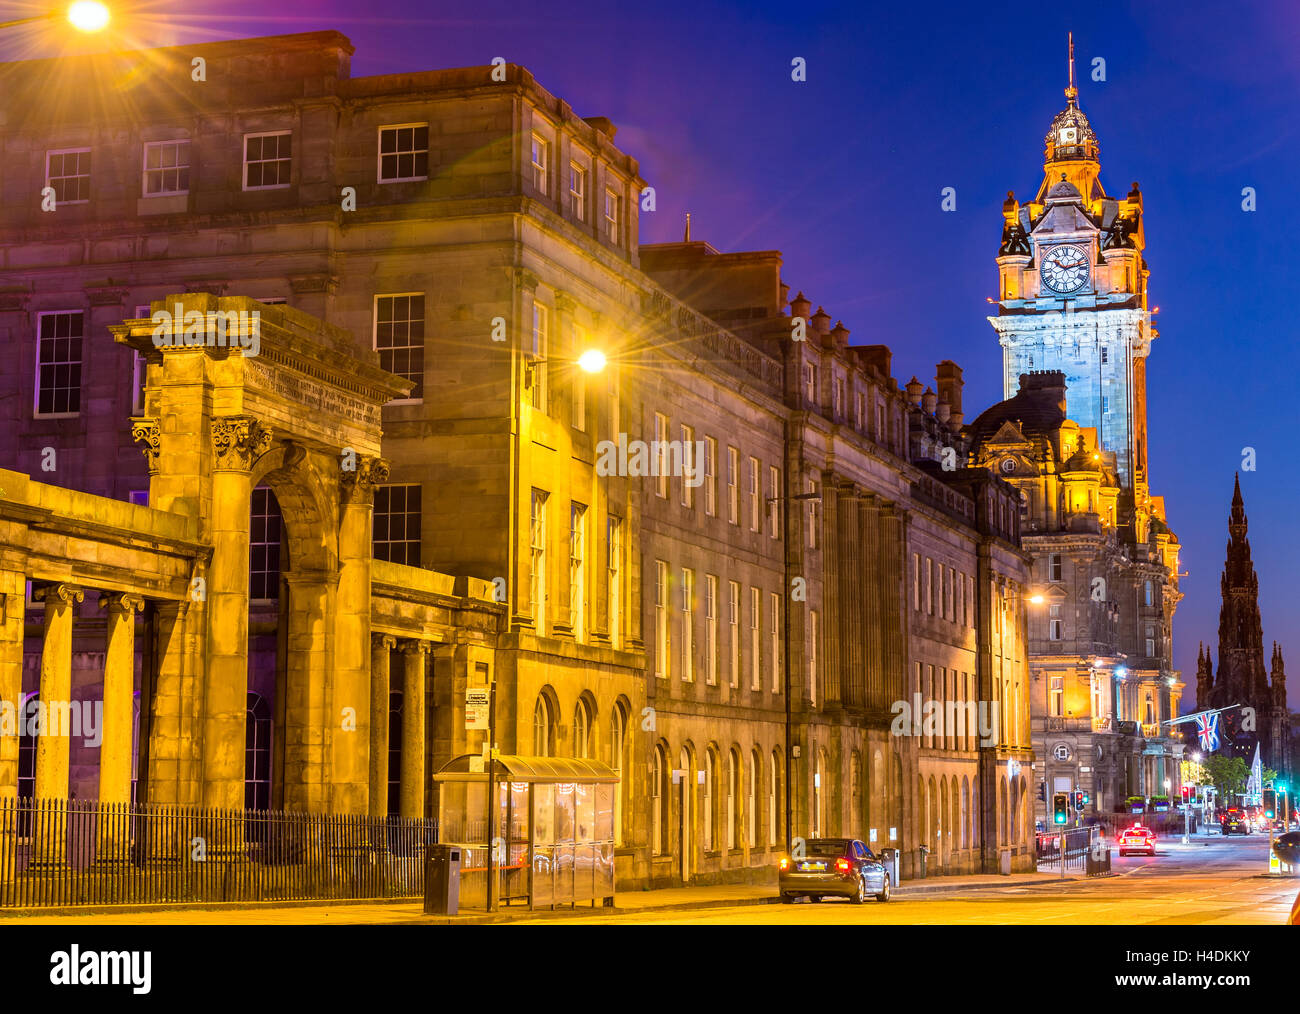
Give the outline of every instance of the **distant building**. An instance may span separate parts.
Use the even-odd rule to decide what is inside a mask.
[[[1066,108],[1054,118],[1046,137],[1042,180],[1032,201],[1021,204],[1010,193],[1003,207],[1003,232],[997,258],[1000,287],[997,315],[989,317],[1003,349],[1005,400],[977,417],[969,432],[974,461],[995,471],[1020,490],[1023,546],[1034,558],[1028,623],[1035,766],[1040,820],[1054,791],[1083,791],[1090,797],[1085,813],[1112,811],[1128,797],[1178,792],[1181,742],[1164,723],[1177,715],[1183,683],[1173,666],[1172,617],[1181,596],[1178,587],[1178,541],[1166,523],[1163,499],[1149,493],[1145,375],[1150,343],[1156,336],[1148,306],[1142,197],[1136,183],[1124,199],[1109,196],[1101,182],[1097,135],[1077,103],[1072,45]]]
[[[1209,650],[1198,650],[1197,709],[1227,709],[1219,719],[1222,742],[1219,753],[1252,763],[1258,745],[1262,766],[1278,771],[1288,782],[1293,771],[1292,718],[1287,706],[1286,677],[1281,647],[1273,641],[1270,670],[1266,672],[1261,619],[1258,602],[1258,581],[1247,536],[1248,522],[1238,478],[1234,483],[1225,566],[1222,574],[1217,673]]]

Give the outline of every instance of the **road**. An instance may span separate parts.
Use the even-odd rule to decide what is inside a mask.
[[[851,924],[881,925],[1082,924],[1109,925],[1211,925],[1284,924],[1300,886],[1300,878],[1283,879],[1260,876],[1267,871],[1267,835],[1215,838],[1183,847],[1179,839],[1158,843],[1156,857],[1112,855],[1115,876],[1049,885],[960,892],[909,898],[901,894],[886,904],[873,902],[860,906],[838,901],[726,907],[570,919],[546,924],[645,923],[683,925],[763,924],[786,925]]]

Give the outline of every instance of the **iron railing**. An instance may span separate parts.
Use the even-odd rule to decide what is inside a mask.
[[[1073,870],[1088,875],[1099,875],[1110,871],[1110,854],[1100,831],[1100,827],[1090,827],[1062,829],[1038,833],[1036,837],[1036,858],[1039,871],[1060,871],[1064,862],[1065,871]]]
[[[414,898],[423,895],[425,845],[438,842],[436,820],[290,812],[223,810],[147,804],[103,804],[84,800],[0,798],[0,908],[133,904]]]

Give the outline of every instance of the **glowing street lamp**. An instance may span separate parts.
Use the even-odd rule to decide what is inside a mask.
[[[1029,602],[1034,605],[1041,605],[1044,601],[1044,596],[1041,594],[1034,594],[1029,597]]]
[[[66,12],[67,21],[77,30],[89,34],[101,31],[110,23],[111,15],[107,6],[97,0],[78,0],[69,6]],[[45,14],[8,21],[0,24],[1,29],[44,21],[58,19],[59,11],[53,11]]]
[[[594,374],[602,371],[607,364],[607,359],[603,352],[595,349],[590,349],[583,352],[579,357],[577,361],[578,366],[586,372]]]
[[[94,33],[103,30],[109,23],[111,16],[108,7],[104,4],[95,0],[79,0],[69,7],[67,14],[69,23],[78,30],[87,33]]]

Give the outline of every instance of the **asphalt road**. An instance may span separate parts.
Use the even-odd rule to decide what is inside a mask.
[[[979,924],[1206,925],[1284,924],[1300,886],[1300,878],[1266,877],[1268,836],[1258,834],[1224,839],[1216,836],[1184,847],[1178,839],[1158,843],[1156,857],[1111,855],[1115,876],[1032,887],[1012,887],[909,898],[901,893],[885,904],[871,902],[860,906],[838,901],[724,907],[548,921],[548,925],[608,923],[648,923],[681,925],[758,924],[975,925]]]

